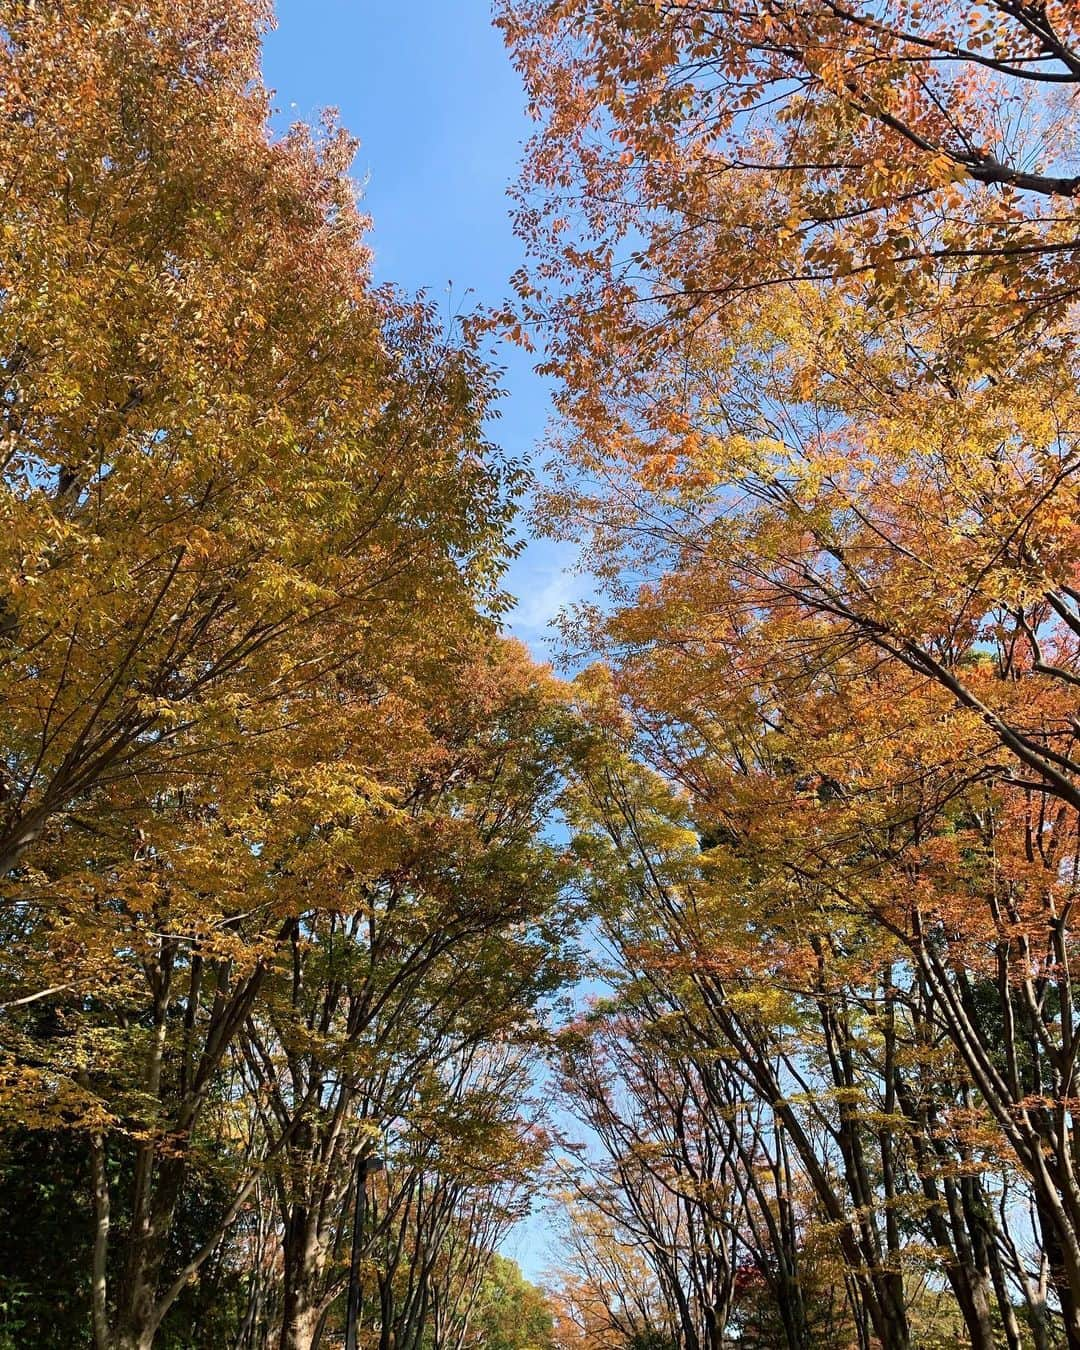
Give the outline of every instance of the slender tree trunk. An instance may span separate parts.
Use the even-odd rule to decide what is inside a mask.
[[[110,1205],[104,1136],[98,1132],[90,1135],[90,1151],[94,1232],[92,1262],[92,1321],[94,1350],[111,1350],[112,1340],[107,1307],[107,1263],[110,1220]]]
[[[914,912],[915,936],[910,946],[928,990],[932,992],[943,1026],[966,1065],[980,1093],[1024,1167],[1036,1198],[1045,1250],[1051,1255],[1052,1284],[1059,1297],[1069,1350],[1080,1350],[1080,1192],[1071,1165],[1071,1139],[1055,1141],[1047,1136],[1037,1111],[1023,1106],[1016,1094],[1027,1086],[1006,1083],[996,1066],[965,990],[955,988],[955,983],[931,945],[922,939],[922,916]],[[1036,1035],[1029,1036],[1033,1065],[1037,1068],[1041,1051]],[[1041,1091],[1038,1081],[1032,1083],[1032,1091]]]
[[[1053,1216],[1046,1211],[1041,1198],[1036,1191],[1036,1203],[1039,1216],[1044,1251],[1048,1262],[1051,1287],[1055,1290],[1061,1307],[1062,1319],[1068,1350],[1080,1350],[1080,1311],[1073,1296],[1070,1281],[1064,1267],[1064,1254],[1057,1235],[1058,1229]]]
[[[1049,1312],[1045,1299],[1036,1296],[1029,1298],[1028,1304],[1029,1310],[1029,1323],[1032,1335],[1033,1350],[1052,1350],[1049,1323]]]
[[[867,1272],[868,1259],[862,1248],[859,1231],[850,1218],[833,1182],[816,1149],[783,1091],[771,1064],[728,1002],[722,982],[704,977],[696,983],[705,1000],[706,1008],[722,1037],[721,1046],[731,1045],[739,1054],[741,1075],[763,1100],[771,1102],[777,1119],[782,1125],[828,1218],[836,1224],[838,1244],[848,1270],[859,1291],[859,1305],[886,1350],[908,1350],[908,1338],[895,1339],[895,1320],[881,1306],[878,1282]]]
[[[974,1312],[983,1341],[977,1343],[993,1350],[995,1337],[991,1312],[992,1270],[996,1239],[992,1209],[974,1174],[960,1177],[958,1187],[963,1219],[969,1238],[970,1268],[968,1278]],[[1020,1350],[1014,1316],[1010,1327],[1011,1306],[1001,1306],[1006,1338],[1011,1350]]]

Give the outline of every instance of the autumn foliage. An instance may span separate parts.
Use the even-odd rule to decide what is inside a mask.
[[[0,6],[2,489],[0,493],[0,863],[3,937],[0,1072],[6,1176],[25,1178],[44,1216],[57,1184],[90,1223],[59,1227],[52,1246],[71,1254],[72,1286],[54,1303],[34,1276],[46,1231],[6,1269],[5,1342],[125,1348],[198,1343],[306,1347],[342,1326],[359,1163],[377,1151],[387,1164],[355,1243],[366,1343],[420,1336],[437,1301],[443,1342],[463,1332],[500,1235],[528,1198],[543,1133],[525,1097],[537,1000],[562,979],[558,858],[536,835],[558,785],[567,713],[558,685],[495,629],[519,472],[484,439],[494,374],[422,301],[374,287],[350,167],[354,143],[333,124],[272,134],[258,59],[269,8],[234,0],[126,3]],[[401,1253],[420,1247],[425,1261],[400,1274]]]
[[[519,224],[534,261],[518,279],[518,323],[544,334],[562,413],[544,522],[588,544],[605,597],[568,618],[569,643],[608,664],[578,683],[603,750],[579,782],[590,890],[610,956],[617,1003],[582,1029],[590,1058],[573,1048],[566,1091],[603,1142],[603,1198],[579,1178],[579,1200],[649,1261],[657,1288],[650,1318],[674,1344],[713,1344],[716,1323],[793,1346],[822,1344],[817,1300],[845,1283],[848,1314],[829,1313],[831,1333],[863,1346],[1080,1344],[1073,909],[1080,847],[1076,702],[1080,588],[1076,546],[1074,97],[1080,66],[1075,7],[1062,4],[931,5],[550,3],[508,0],[500,18],[541,122],[519,188]],[[765,1296],[747,1325],[739,1288]],[[710,1278],[664,1271],[670,1253]],[[674,1136],[668,1112],[703,1123]],[[613,1071],[586,1067],[615,1053]]]
[[[500,0],[496,13],[537,122],[514,197],[527,258],[504,312],[447,327],[427,300],[373,284],[348,135],[333,121],[276,131],[259,58],[271,10],[259,0],[0,2],[0,1346],[310,1350],[344,1343],[351,1307],[367,1350],[908,1350],[1080,1348],[1080,1003],[1073,980],[1080,859],[1080,411],[1076,344],[1078,11],[1071,3],[620,0]],[[536,349],[557,401],[534,526],[578,542],[596,591],[562,622],[577,678],[564,685],[501,631],[513,521],[528,475],[487,440],[499,382],[473,339],[500,327]],[[545,1192],[557,1219],[548,1292],[530,1286],[497,1249]]]

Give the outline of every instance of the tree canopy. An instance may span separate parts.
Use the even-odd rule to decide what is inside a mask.
[[[0,1347],[276,1350],[908,1350],[1080,1348],[1077,901],[1080,872],[1080,588],[1076,315],[1078,15],[1069,4],[500,0],[495,13],[537,121],[513,198],[526,259],[500,308],[444,320],[429,299],[376,283],[351,166],[356,144],[334,119],[276,131],[260,62],[272,10],[260,0],[0,0]],[[564,679],[510,637],[505,575],[527,493],[532,529],[577,543],[594,598],[563,615]],[[541,480],[490,440],[501,389],[490,334],[533,347],[556,400]],[[541,1288],[505,1252],[543,1207],[553,1236]]]

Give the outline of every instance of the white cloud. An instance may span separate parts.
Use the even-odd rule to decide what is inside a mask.
[[[576,548],[547,541],[532,542],[511,569],[507,583],[509,591],[517,597],[517,604],[506,620],[509,631],[528,645],[541,659],[553,659],[557,654],[559,639],[553,625],[561,611],[593,595],[592,579],[575,570]]]

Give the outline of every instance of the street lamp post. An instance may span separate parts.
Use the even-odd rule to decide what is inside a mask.
[[[383,1170],[384,1164],[381,1158],[371,1155],[357,1159],[356,1190],[348,1296],[345,1350],[357,1350],[357,1332],[361,1293],[359,1273],[359,1261],[366,1204],[366,1184],[368,1176]]]

